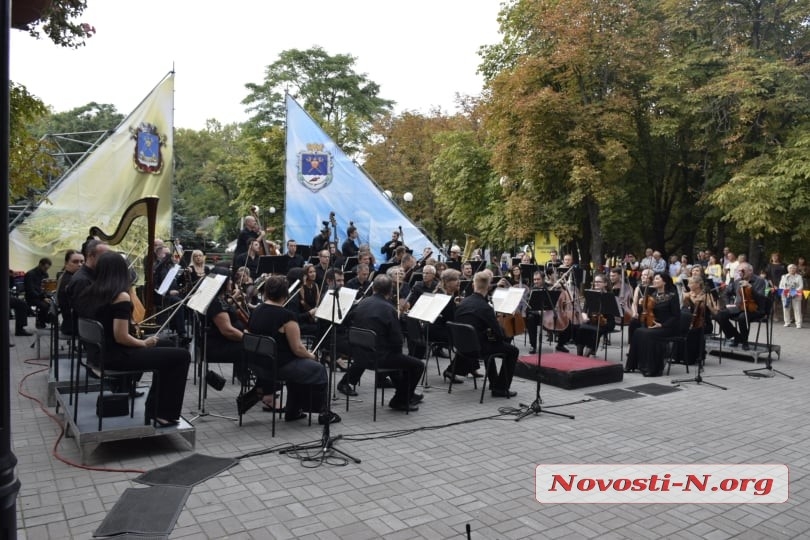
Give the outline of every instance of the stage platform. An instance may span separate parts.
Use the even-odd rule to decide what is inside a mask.
[[[623,365],[616,363],[588,357],[583,357],[572,354],[556,352],[542,355],[540,371],[542,383],[565,389],[575,389],[623,381]],[[526,355],[520,356],[515,372],[516,376],[532,380],[537,380],[537,367],[538,359],[537,355]]]
[[[196,436],[195,427],[184,418],[180,417],[180,424],[172,427],[158,428],[144,424],[144,409],[146,397],[142,396],[135,399],[134,416],[107,417],[103,419],[102,431],[98,431],[98,418],[95,410],[98,392],[81,393],[79,397],[79,407],[76,422],[73,418],[74,407],[70,404],[67,390],[56,389],[56,399],[63,414],[66,437],[73,438],[78,447],[83,464],[100,443],[105,442],[171,435],[180,435],[187,441],[193,451],[196,445]],[[140,386],[138,390],[147,390]]]
[[[750,343],[749,351],[743,350],[741,346],[734,347],[730,347],[726,339],[715,337],[708,337],[706,341],[706,353],[723,358],[729,358],[737,360],[751,359],[755,364],[761,359],[766,361],[769,354],[768,345],[765,343]],[[781,358],[781,345],[772,344],[770,348],[771,360],[776,360]],[[721,349],[721,339],[723,340]]]

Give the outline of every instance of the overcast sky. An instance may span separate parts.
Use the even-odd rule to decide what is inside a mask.
[[[47,39],[34,40],[25,32],[11,30],[11,80],[23,85],[59,113],[93,102],[114,104],[119,113],[128,115],[173,66],[175,70],[175,127],[203,129],[206,119],[214,118],[225,124],[248,119],[241,101],[247,94],[245,83],[261,83],[266,66],[276,61],[281,51],[322,46],[329,55],[350,54],[356,58],[355,70],[381,86],[380,97],[396,101],[395,111],[412,110],[426,113],[436,105],[452,112],[455,93],[479,95],[483,80],[475,73],[480,62],[478,46],[500,42],[497,19],[501,0],[363,0],[283,2],[276,0],[236,0],[229,2],[205,0],[88,0],[88,7],[79,21],[94,25],[98,33],[78,50],[60,48]]]

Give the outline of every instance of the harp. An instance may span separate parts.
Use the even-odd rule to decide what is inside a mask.
[[[147,220],[147,237],[148,246],[146,258],[146,268],[151,269],[154,262],[154,253],[152,248],[154,241],[159,197],[145,197],[134,202],[125,210],[115,230],[111,235],[106,233],[96,226],[90,227],[89,234],[111,245],[117,245],[125,238],[134,220],[144,216]],[[153,310],[153,295],[149,293],[154,289],[152,271],[146,271],[144,278],[145,282],[144,293],[144,305],[146,314],[151,314]]]

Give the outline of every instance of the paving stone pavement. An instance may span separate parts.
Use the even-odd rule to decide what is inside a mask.
[[[577,416],[574,420],[543,414],[516,423],[513,416],[499,415],[499,408],[532,402],[536,383],[516,378],[512,387],[519,395],[511,400],[487,396],[481,405],[470,378],[449,394],[431,359],[430,384],[420,410],[409,415],[381,407],[376,424],[372,422],[372,385],[368,372],[359,386],[360,399],[346,413],[343,399],[333,406],[344,419],[330,433],[344,437],[335,446],[361,459],[362,464],[331,462],[309,469],[290,456],[269,452],[246,458],[227,471],[193,488],[170,538],[237,538],[375,539],[464,538],[467,524],[474,539],[568,538],[648,538],[769,539],[810,537],[810,458],[806,380],[810,377],[810,329],[787,328],[774,324],[774,342],[783,348],[774,367],[796,377],[750,378],[741,371],[754,367],[751,362],[708,356],[705,378],[728,387],[727,391],[688,382],[678,392],[616,402],[586,399],[589,392],[652,383],[666,384],[684,375],[684,366],[674,366],[671,376],[652,379],[626,373],[623,382],[574,390],[542,386],[543,406]],[[13,338],[17,345],[11,349],[11,386],[12,439],[21,487],[17,504],[18,536],[23,539],[89,538],[127,487],[139,487],[135,473],[88,471],[61,462],[51,454],[61,428],[32,401],[16,392],[20,379],[42,367],[25,361],[36,355],[29,338]],[[786,464],[790,470],[790,494],[786,504],[539,504],[534,497],[535,465],[542,463],[587,463]],[[277,424],[276,438],[270,438],[270,416],[256,407],[246,415],[244,425],[210,416],[196,420],[198,453],[232,458],[290,443],[318,441],[322,428],[302,422]],[[89,466],[151,470],[189,455],[190,449],[178,435],[102,445],[88,458]],[[220,366],[229,381],[223,392],[211,392],[206,408],[214,413],[234,414],[238,386],[230,383],[230,366]],[[47,385],[46,371],[29,376],[22,384],[23,390],[44,401]],[[56,451],[69,460],[80,460],[74,441],[62,439]],[[197,407],[197,387],[188,381],[184,410],[189,417]],[[619,338],[614,334],[607,359],[619,362]],[[517,338],[523,354],[528,350],[522,338]]]

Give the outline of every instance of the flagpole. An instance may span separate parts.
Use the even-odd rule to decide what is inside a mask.
[[[17,459],[12,450],[11,443],[11,431],[10,408],[11,400],[10,361],[9,297],[7,287],[6,292],[0,296],[0,316],[4,322],[0,331],[2,335],[0,369],[0,386],[3,390],[0,402],[0,538],[17,538],[16,513],[16,502],[20,487],[20,482],[16,476]],[[2,226],[3,230],[0,237],[8,239],[9,227],[9,146],[5,143],[10,140],[10,87],[9,56],[11,13],[11,0],[2,0],[2,12],[0,16],[0,41],[3,45],[2,50],[6,51],[0,60],[0,69],[3,88],[0,94],[0,139],[4,142],[0,147],[0,157],[1,179],[0,194],[3,210]],[[5,242],[5,247],[0,252],[0,265],[7,269],[9,265],[9,243]]]

